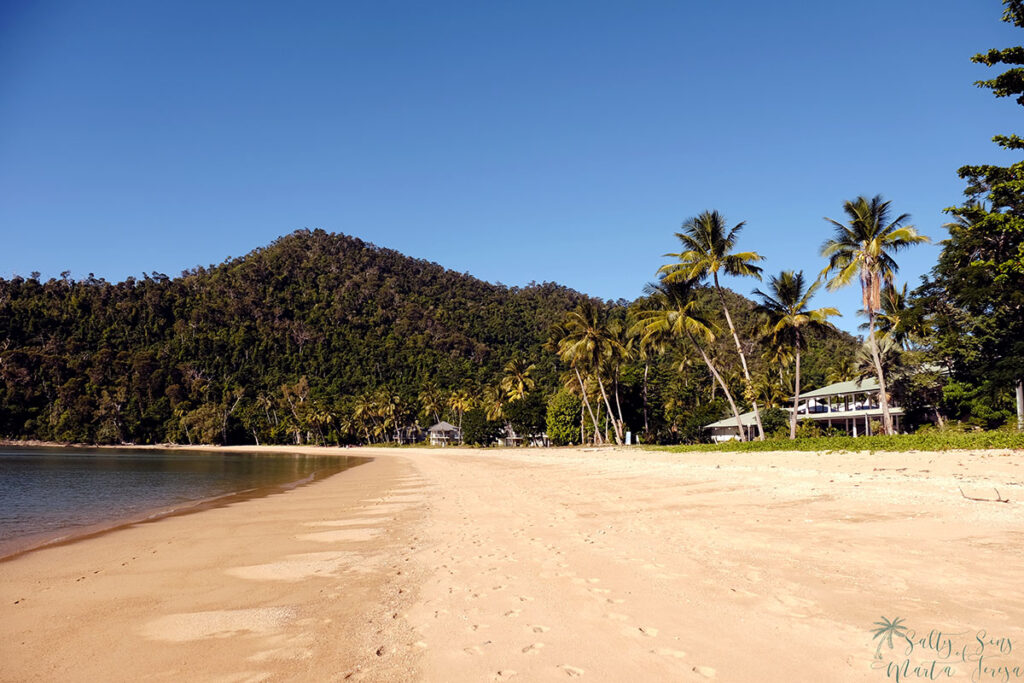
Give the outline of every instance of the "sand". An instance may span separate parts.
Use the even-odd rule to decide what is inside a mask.
[[[196,680],[537,681],[783,681],[1024,680],[1024,453],[674,454],[626,450],[345,449],[340,454],[373,456],[372,462],[292,491],[141,525],[0,562],[0,679],[80,681]],[[881,619],[903,619],[891,646],[871,633]],[[1008,503],[967,500],[971,497],[1010,499]]]

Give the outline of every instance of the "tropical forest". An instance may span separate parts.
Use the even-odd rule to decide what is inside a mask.
[[[1024,160],[1005,166],[968,164],[955,171],[964,181],[963,197],[951,197],[938,261],[918,283],[900,280],[900,255],[940,232],[940,226],[917,227],[893,197],[853,194],[821,222],[821,258],[817,263],[773,264],[745,245],[745,217],[729,215],[728,207],[683,207],[677,231],[665,230],[665,254],[651,254],[650,281],[638,300],[603,301],[551,282],[517,287],[493,284],[341,234],[304,228],[220,265],[193,268],[175,277],[153,272],[114,283],[93,277],[40,279],[37,273],[0,280],[0,439],[98,444],[402,444],[420,441],[430,426],[444,421],[459,428],[464,443],[486,446],[514,433],[525,443],[543,435],[554,444],[697,444],[708,440],[707,424],[753,413],[752,440],[787,441],[831,436],[787,409],[801,392],[831,383],[871,379],[880,387],[880,435],[897,432],[886,406],[891,399],[904,409],[900,432],[1020,430],[1024,371]],[[978,53],[972,60],[994,71],[977,85],[1024,107],[1024,47]],[[862,308],[841,313],[863,320],[859,339],[835,327],[840,311],[814,303],[818,292],[845,287],[860,289]],[[1008,0],[1003,20],[1024,29],[1023,3]],[[1024,149],[1024,138],[998,133],[994,144],[1012,152]]]

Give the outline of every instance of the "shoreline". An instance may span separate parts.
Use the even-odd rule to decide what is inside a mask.
[[[0,563],[46,548],[67,545],[140,524],[153,523],[167,518],[198,513],[207,510],[248,500],[270,496],[301,487],[340,473],[369,461],[349,454],[333,454],[316,453],[355,461],[344,465],[339,469],[315,470],[300,479],[228,492],[209,497],[183,501],[177,504],[154,506],[124,517],[114,517],[80,526],[59,528],[11,538],[0,541]],[[94,449],[99,448],[129,451],[155,450],[173,452],[188,452],[217,453],[214,447],[116,446],[102,447],[73,444],[16,444],[9,442],[1,442],[0,447],[43,448],[56,450],[71,449]],[[233,452],[246,454],[303,455],[292,451],[279,451],[271,449],[260,451],[246,447],[229,447],[218,452],[223,453]]]
[[[236,678],[240,665],[283,672],[317,666],[352,671],[366,655],[359,626],[375,611],[399,602],[384,592],[392,579],[382,571],[392,540],[401,539],[411,519],[407,505],[389,506],[384,500],[407,472],[402,463],[370,461],[275,496],[256,498],[116,530],[76,542],[39,549],[0,564],[0,680],[140,680],[160,671],[179,679]],[[330,632],[347,645],[339,657],[320,640]],[[288,643],[261,640],[261,635],[289,633]],[[241,636],[229,653],[218,652],[220,642]],[[338,574],[345,574],[344,587],[325,588]],[[365,526],[352,526],[351,521],[365,519]],[[356,549],[369,543],[368,553]],[[363,563],[350,563],[359,554]]]
[[[800,680],[878,681],[901,655],[872,637],[873,622],[899,616],[914,630],[1024,639],[1024,546],[1024,452],[837,454],[786,451],[752,459],[749,454],[566,449],[340,449],[372,462],[292,491],[132,528],[62,547],[45,549],[0,565],[0,653],[5,664],[1,679],[350,680],[386,681],[585,680],[785,681]],[[984,653],[991,665],[1024,666],[1016,647],[1011,654]],[[970,680],[962,665],[951,681]],[[994,487],[1010,502],[995,502]]]

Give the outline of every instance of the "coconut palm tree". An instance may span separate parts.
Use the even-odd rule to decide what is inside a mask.
[[[876,331],[881,334],[880,339],[888,339],[895,343],[900,349],[905,350],[909,348],[914,337],[922,336],[921,326],[916,324],[910,311],[907,301],[907,287],[905,283],[900,290],[891,284],[885,284],[882,288],[880,299],[881,308],[876,313]],[[868,323],[862,323],[858,328],[866,331],[869,327]]]
[[[575,309],[567,314],[564,325],[568,335],[559,344],[560,356],[572,365],[582,365],[596,378],[608,415],[613,427],[617,444],[622,446],[623,438],[622,422],[615,417],[604,383],[602,375],[623,350],[600,310],[593,302],[586,300]]]
[[[891,218],[889,201],[883,201],[879,194],[870,199],[860,195],[854,200],[844,202],[843,209],[849,221],[845,224],[826,217],[834,229],[833,236],[822,245],[821,255],[829,260],[822,272],[823,277],[831,276],[827,283],[828,290],[835,290],[850,284],[857,275],[862,289],[863,308],[868,318],[868,340],[879,386],[879,397],[884,434],[893,434],[893,422],[889,409],[886,385],[875,332],[877,314],[881,307],[881,290],[883,284],[892,284],[898,266],[893,257],[895,253],[913,245],[929,241],[927,237],[919,234],[913,226],[905,224],[910,218],[908,213]]]
[[[567,340],[569,336],[569,332],[564,322],[552,326],[549,331],[549,338],[542,347],[556,354],[562,361],[567,363],[572,370],[579,385],[579,391],[583,405],[590,416],[594,429],[594,443],[600,443],[601,439],[598,422],[589,399],[588,382],[584,378],[580,368],[582,364],[578,358],[570,356],[567,350]]]
[[[441,415],[445,406],[445,402],[441,391],[433,381],[428,381],[423,384],[420,392],[418,398],[422,409],[428,416],[432,416],[435,424],[441,421]]]
[[[472,393],[469,389],[464,388],[453,392],[448,401],[449,407],[456,413],[458,420],[458,427],[460,435],[462,431],[462,421],[463,415],[474,407],[474,400]]]
[[[741,441],[747,440],[738,409],[725,381],[701,344],[712,344],[715,336],[710,322],[699,308],[695,295],[694,280],[669,281],[664,277],[660,282],[646,284],[644,291],[649,297],[650,308],[636,312],[632,330],[641,337],[641,344],[647,337],[654,338],[667,334],[678,341],[687,340],[695,347],[714,378],[721,386],[736,420],[738,434]]]
[[[756,288],[753,293],[761,299],[759,310],[767,315],[766,336],[774,343],[784,345],[792,350],[794,357],[794,390],[793,407],[790,420],[790,439],[796,439],[797,412],[800,393],[801,354],[805,347],[806,341],[805,333],[812,330],[835,329],[828,321],[828,317],[841,315],[835,307],[809,309],[809,303],[821,285],[819,279],[807,286],[803,272],[783,271],[777,276],[770,276],[768,284],[768,294]]]
[[[826,373],[826,380],[829,384],[850,381],[857,379],[858,375],[857,365],[852,357],[846,357],[841,359],[833,366],[828,369]]]
[[[510,402],[523,399],[535,387],[535,380],[530,376],[532,371],[537,367],[533,364],[528,364],[520,358],[514,358],[506,364],[504,370],[505,374],[500,383],[501,389],[505,391]]]
[[[744,351],[731,317],[719,279],[719,272],[734,276],[748,276],[760,279],[761,268],[754,264],[765,258],[756,252],[733,252],[739,235],[746,223],[742,222],[727,231],[726,219],[716,211],[705,211],[698,216],[687,220],[676,235],[683,245],[683,252],[666,254],[666,256],[678,259],[678,263],[665,265],[659,271],[668,281],[680,280],[703,281],[710,277],[718,296],[741,363],[747,390],[752,399],[752,405],[760,440],[765,438],[757,402],[753,397],[753,386]]]
[[[508,397],[504,389],[501,386],[489,385],[484,388],[482,398],[482,406],[485,411],[487,420],[494,421],[502,419],[504,412],[504,406]]]
[[[663,355],[669,347],[672,337],[668,331],[652,334],[645,337],[632,324],[627,332],[631,336],[630,345],[637,358],[643,361],[644,367],[642,399],[643,403],[644,435],[649,434],[648,405],[648,383],[651,360],[656,356]],[[635,321],[635,311],[630,311],[631,321]]]

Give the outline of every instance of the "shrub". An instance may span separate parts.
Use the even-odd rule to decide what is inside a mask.
[[[484,409],[476,408],[465,412],[463,416],[462,425],[462,436],[464,444],[490,446],[502,433],[502,425],[497,422],[487,420]]]
[[[785,450],[816,451],[904,451],[913,450],[936,451],[959,449],[963,450],[1002,449],[1024,449],[1024,432],[997,431],[965,432],[934,430],[919,434],[864,436],[816,437],[793,440],[785,439],[774,439],[762,442],[729,442],[718,444],[706,444],[657,447],[651,446],[646,448],[675,452],[765,452]]]
[[[580,441],[580,413],[582,404],[579,398],[563,389],[552,396],[547,405],[546,414],[546,431],[549,438],[554,445],[568,445]]]
[[[777,407],[772,407],[765,410],[761,413],[761,421],[766,435],[775,436],[777,433],[788,437],[789,433],[790,416],[788,412]]]

